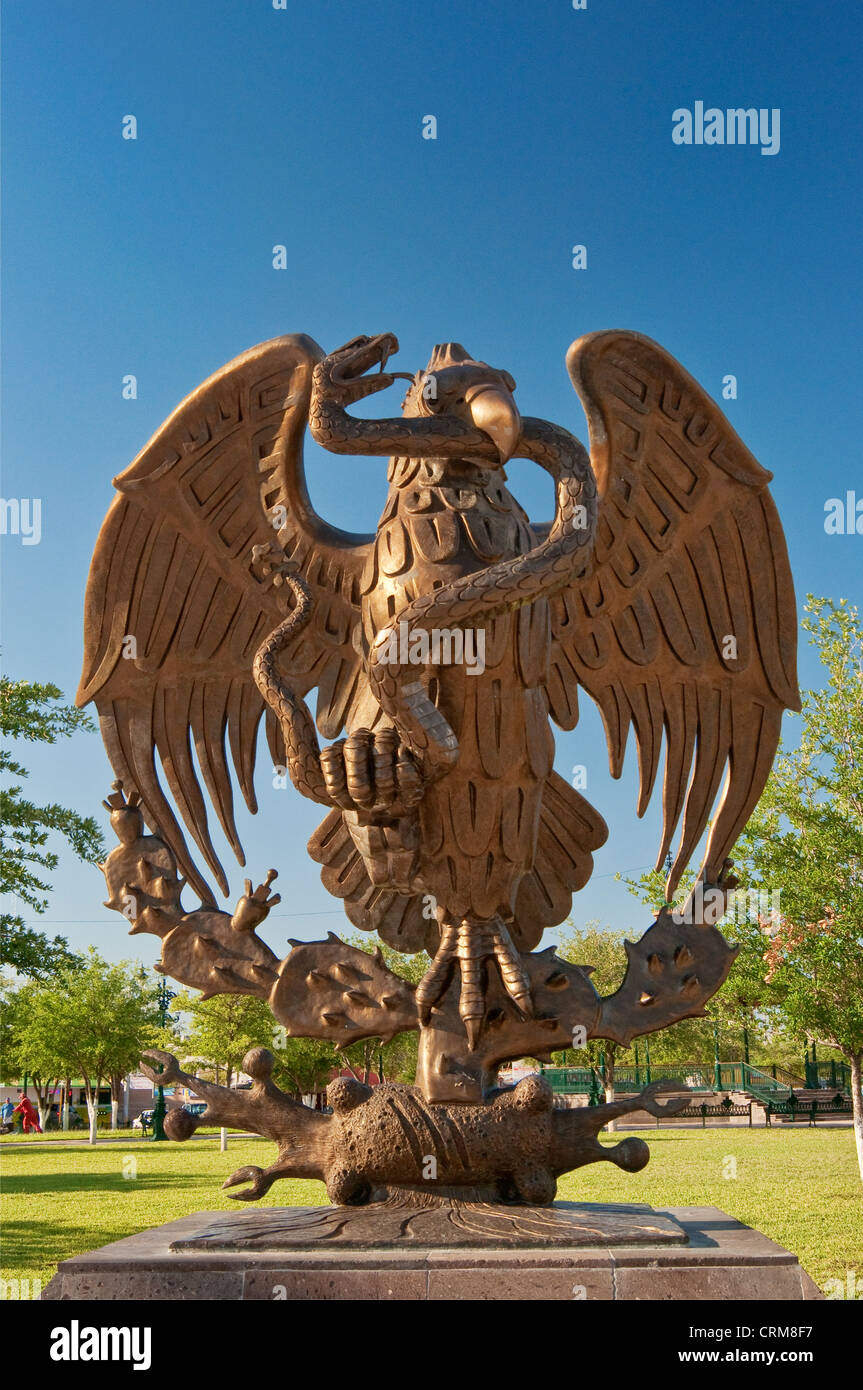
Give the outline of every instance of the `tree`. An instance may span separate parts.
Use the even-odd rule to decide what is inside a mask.
[[[825,687],[803,694],[799,745],[789,752],[782,743],[762,796],[734,850],[734,869],[740,885],[733,914],[718,923],[741,947],[728,980],[707,1008],[723,1025],[755,1024],[784,1056],[806,1039],[832,1049],[850,1063],[856,1151],[863,1180],[863,791],[863,627],[857,610],[846,603],[809,595],[802,624],[828,673]],[[665,902],[662,876],[647,874],[626,883],[638,897],[657,909]],[[679,893],[684,898],[693,878],[689,874]]]
[[[324,1089],[336,1064],[336,1057],[331,1044],[316,1039],[289,1037],[275,1021],[265,1001],[256,997],[226,994],[213,996],[205,1000],[185,992],[176,996],[173,1007],[190,1016],[190,1031],[186,1044],[198,1063],[212,1065],[218,1082],[220,1069],[224,1069],[227,1086],[240,1071],[244,1056],[252,1047],[263,1046],[273,1051],[276,1061],[273,1073],[273,1082],[297,1097]]]
[[[230,1086],[232,1078],[240,1071],[243,1058],[251,1048],[259,1046],[273,1047],[275,1024],[265,1001],[253,996],[221,993],[205,1000],[183,991],[174,998],[173,1008],[189,1016],[190,1030],[186,1045],[197,1058],[206,1059],[213,1065],[218,1082],[222,1068],[225,1073],[225,1085]]]
[[[322,1093],[326,1088],[337,1065],[337,1058],[332,1044],[325,1040],[303,1037],[290,1037],[283,1034],[283,1030],[277,1029],[275,1048],[276,1063],[273,1074],[276,1084],[299,1100],[305,1095]]]
[[[612,993],[619,987],[625,974],[627,961],[624,946],[626,932],[600,928],[596,922],[579,929],[568,923],[571,928],[568,934],[562,935],[558,953],[561,958],[576,964],[594,967],[590,979],[600,995],[604,996]],[[608,1103],[615,1099],[614,1076],[620,1045],[608,1040],[595,1039],[587,1042],[585,1048],[573,1051],[577,1060],[585,1059],[598,1077]],[[610,1130],[615,1128],[613,1120],[608,1126]]]
[[[24,1035],[32,1016],[38,993],[43,986],[38,982],[30,981],[16,987],[10,985],[4,992],[3,1012],[4,1016],[2,1076],[6,1083],[17,1081],[26,1074],[34,1089],[41,1128],[46,1129],[52,1094],[63,1077],[63,1063],[52,1044],[43,1037],[32,1037],[25,1046]]]
[[[102,837],[97,821],[54,803],[40,807],[23,797],[20,783],[0,789],[0,891],[18,898],[39,914],[47,910],[50,885],[41,874],[55,870],[59,856],[47,847],[49,833],[62,835],[80,859],[93,863],[105,853]],[[15,681],[0,677],[0,731],[5,738],[52,744],[81,730],[93,731],[94,725],[87,714],[61,702],[63,693],[54,685]],[[0,962],[27,976],[45,979],[79,959],[69,951],[67,940],[58,936],[51,940],[44,934],[26,926],[22,916],[4,913],[0,918]],[[0,774],[5,778],[26,778],[28,773],[6,748],[0,751]]]
[[[803,623],[828,675],[825,687],[804,693],[799,745],[790,752],[781,747],[765,791],[735,850],[735,866],[751,887],[781,891],[780,918],[771,924],[763,955],[763,978],[779,999],[782,1012],[794,1032],[836,1049],[850,1063],[854,1126],[860,1173],[863,1181],[863,837],[863,627],[856,607],[809,595]]]
[[[34,981],[22,988],[26,998],[20,1011],[17,1047],[22,1067],[44,1078],[65,1079],[80,1075],[84,1083],[90,1126],[90,1143],[96,1139],[98,1095],[102,1082],[118,1074],[124,1075],[136,1065],[143,1049],[148,1046],[159,1018],[154,989],[138,967],[128,963],[108,964],[91,948],[82,966],[61,971],[53,982]],[[112,1108],[112,1126],[117,1127],[116,1103]]]
[[[9,1085],[16,1083],[22,1075],[18,1050],[19,1028],[19,1013],[17,1004],[18,988],[10,979],[0,976],[0,1084]]]

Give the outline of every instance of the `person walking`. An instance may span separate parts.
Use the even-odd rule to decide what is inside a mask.
[[[42,1133],[37,1113],[28,1097],[22,1091],[19,1095],[19,1102],[14,1108],[13,1113],[21,1113],[23,1130],[25,1134],[31,1132]]]

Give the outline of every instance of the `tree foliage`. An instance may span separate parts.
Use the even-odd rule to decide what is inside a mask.
[[[314,1039],[289,1037],[275,1021],[265,1001],[252,996],[225,994],[206,999],[184,992],[175,998],[173,1006],[189,1017],[190,1032],[184,1043],[190,1058],[189,1069],[206,1073],[208,1062],[214,1073],[214,1080],[229,1084],[240,1073],[244,1056],[252,1048],[262,1046],[272,1051],[275,1058],[273,1081],[283,1089],[296,1096],[324,1089],[337,1062],[334,1049],[330,1044]]]
[[[83,962],[59,971],[54,980],[29,980],[12,992],[10,1002],[11,1021],[4,1031],[4,1072],[29,1073],[42,1101],[42,1094],[64,1079],[82,1077],[91,1117],[91,1141],[95,1136],[95,1110],[100,1084],[116,1076],[123,1076],[137,1066],[141,1053],[153,1040],[159,1016],[154,987],[140,967],[129,963],[108,964],[91,948]]]
[[[735,850],[735,861],[746,882],[754,888],[779,888],[782,907],[778,922],[773,924],[763,954],[763,979],[776,998],[783,1017],[795,1033],[836,1048],[851,1064],[857,1147],[863,1179],[863,939],[863,628],[858,611],[846,602],[808,596],[803,624],[828,675],[825,686],[804,694],[799,743],[791,750],[781,747],[763,795]]]
[[[602,928],[595,921],[580,929],[570,924],[570,930],[562,935],[558,952],[561,958],[579,965],[592,967],[591,980],[598,993],[602,996],[614,993],[622,981],[626,968],[626,955],[624,947],[626,932]],[[610,1040],[592,1039],[583,1048],[567,1051],[565,1059],[577,1065],[588,1065],[593,1069],[608,1101],[614,1100],[614,1076],[616,1064],[625,1049]]]
[[[28,776],[27,770],[5,747],[0,752],[0,774],[3,784],[0,794],[0,893],[11,895],[39,914],[48,908],[49,875],[58,865],[58,854],[48,846],[50,834],[61,835],[79,858],[93,863],[105,853],[98,821],[55,803],[38,806],[23,795],[21,781]],[[40,684],[1,677],[0,682],[0,731],[5,739],[53,744],[81,730],[91,731],[94,725],[87,714],[62,703],[62,692],[53,684]],[[0,962],[27,976],[43,979],[70,967],[77,959],[63,937],[50,938],[27,925],[19,914],[3,913],[0,917]]]
[[[827,673],[824,687],[803,693],[798,743],[791,749],[781,744],[762,796],[734,850],[734,870],[740,884],[737,912],[718,925],[742,947],[728,980],[707,1008],[725,1027],[745,1021],[798,1058],[806,1040],[831,1048],[850,1062],[856,1141],[863,1178],[863,781],[863,628],[858,611],[846,602],[809,596],[802,624]],[[656,909],[665,901],[662,879],[657,873],[626,881],[635,895]],[[770,906],[770,912],[753,910],[759,902]]]

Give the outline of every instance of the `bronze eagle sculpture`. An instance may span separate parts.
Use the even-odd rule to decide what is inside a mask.
[[[241,354],[187,397],[123,474],[95,550],[86,600],[86,651],[78,704],[95,699],[108,754],[118,778],[200,900],[207,921],[223,918],[162,787],[156,764],[222,893],[229,888],[209,832],[203,787],[241,864],[229,762],[251,811],[257,734],[263,713],[271,756],[300,792],[328,809],[308,848],[351,922],[403,952],[429,951],[433,962],[408,1004],[393,985],[399,1025],[421,1028],[419,1083],[426,1101],[478,1102],[488,1094],[498,1060],[565,1045],[573,1018],[584,1018],[591,1033],[626,1040],[702,1010],[729,970],[733,953],[709,923],[689,934],[665,913],[635,948],[622,990],[602,1002],[580,971],[578,1007],[558,1007],[575,969],[534,950],[546,929],[563,922],[608,832],[601,815],[555,769],[551,721],[568,731],[577,725],[579,686],[598,703],[615,778],[633,728],[640,771],[639,815],[649,806],[665,744],[660,867],[682,822],[666,885],[669,902],[709,823],[699,883],[726,887],[725,863],[770,774],[784,708],[797,708],[795,602],[784,537],[763,469],[698,383],[660,346],[636,333],[605,330],[574,341],[566,365],[588,417],[590,453],[566,428],[520,413],[514,379],[451,342],[436,347],[425,370],[410,377],[400,417],[358,419],[349,407],[406,375],[386,370],[399,344],[391,333],[359,337],[328,354],[306,335],[282,336]],[[389,493],[375,535],[330,527],[313,510],[303,473],[305,430],[332,453],[389,457]],[[311,969],[303,989],[323,988],[330,1006],[316,1012],[320,1036],[391,1035],[362,1012],[381,1008],[387,987],[371,978],[335,1003]],[[506,487],[505,464],[514,457],[535,461],[554,480],[556,512],[547,524],[533,524]],[[257,982],[291,1032],[312,1030],[292,969],[256,956]],[[123,862],[137,901],[180,920],[176,876],[156,893]],[[256,988],[249,972],[222,961],[222,988]],[[272,901],[246,884],[253,929]],[[314,717],[304,699],[317,690]]]

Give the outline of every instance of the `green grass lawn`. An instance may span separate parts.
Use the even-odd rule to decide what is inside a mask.
[[[89,1129],[85,1128],[67,1131],[53,1129],[45,1132],[24,1134],[16,1131],[10,1134],[0,1135],[0,1145],[17,1144],[21,1143],[36,1144],[43,1142],[68,1142],[88,1143]],[[121,1141],[128,1139],[144,1140],[149,1143],[151,1130],[144,1136],[141,1129],[128,1126],[111,1130],[107,1127],[98,1127],[97,1136],[100,1143],[104,1140]],[[208,1134],[220,1134],[219,1126],[202,1126],[195,1133],[199,1135]]]
[[[53,1129],[40,1133],[30,1133],[26,1134],[16,1131],[10,1134],[0,1135],[0,1146],[12,1143],[24,1143],[33,1144],[43,1142],[74,1141],[87,1142],[89,1132],[86,1127],[67,1131]],[[116,1131],[99,1128],[97,1132],[99,1139],[114,1137],[121,1139],[141,1137],[141,1129],[119,1127]]]
[[[863,1277],[863,1198],[851,1129],[776,1129],[641,1132],[652,1146],[649,1167],[633,1176],[604,1163],[583,1168],[559,1181],[558,1197],[578,1201],[645,1201],[655,1205],[715,1205],[794,1251],[819,1285],[854,1268]],[[242,1206],[220,1191],[219,1184],[234,1169],[251,1162],[265,1167],[274,1146],[255,1139],[230,1140],[228,1152],[220,1153],[217,1138],[184,1144],[126,1145],[121,1142],[87,1148],[51,1149],[35,1144],[3,1151],[3,1278],[49,1281],[59,1260],[201,1209],[235,1209]],[[261,1206],[318,1205],[327,1201],[322,1183],[296,1180],[279,1182]]]

